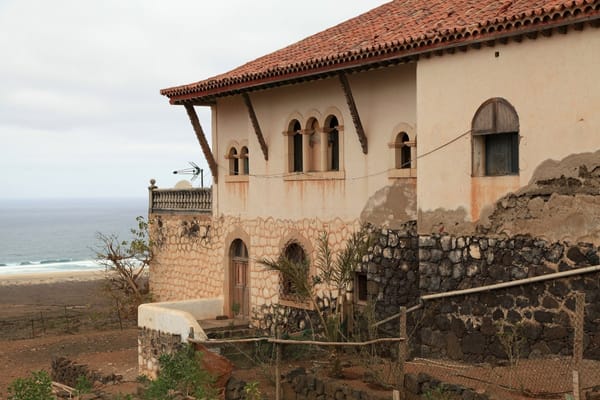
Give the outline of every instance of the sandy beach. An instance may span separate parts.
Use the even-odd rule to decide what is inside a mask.
[[[111,305],[111,301],[102,290],[105,275],[104,271],[68,271],[64,272],[26,274],[14,274],[0,275],[0,322],[21,317],[26,319],[35,314],[56,312],[66,307],[93,310],[103,310]],[[6,332],[2,332],[5,337]]]
[[[81,282],[103,280],[106,274],[104,271],[65,271],[63,272],[39,273],[15,274],[0,274],[0,286],[21,285],[26,285],[49,284],[63,282]]]

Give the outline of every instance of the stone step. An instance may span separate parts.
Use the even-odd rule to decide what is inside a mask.
[[[198,321],[199,324],[210,339],[220,338],[243,337],[249,337],[254,335],[254,329],[250,327],[249,320],[236,318],[234,319],[220,319],[202,320]]]

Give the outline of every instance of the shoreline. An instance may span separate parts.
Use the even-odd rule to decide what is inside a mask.
[[[107,273],[102,270],[93,270],[91,271],[71,271],[49,272],[24,273],[20,274],[0,274],[0,287],[5,286],[18,286],[27,285],[52,284],[66,282],[83,282],[101,280],[105,278]]]

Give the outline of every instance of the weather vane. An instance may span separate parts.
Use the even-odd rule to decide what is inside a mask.
[[[193,162],[190,161],[189,163],[192,167],[173,171],[173,174],[188,175],[192,175],[191,179],[190,180],[192,183],[199,175],[201,178],[201,187],[204,187],[203,170],[198,165]]]

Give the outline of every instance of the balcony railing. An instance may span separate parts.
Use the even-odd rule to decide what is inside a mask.
[[[158,189],[152,181],[149,190],[149,209],[150,213],[159,212],[189,212],[206,213],[210,214],[212,209],[212,192],[211,188],[168,189]]]

